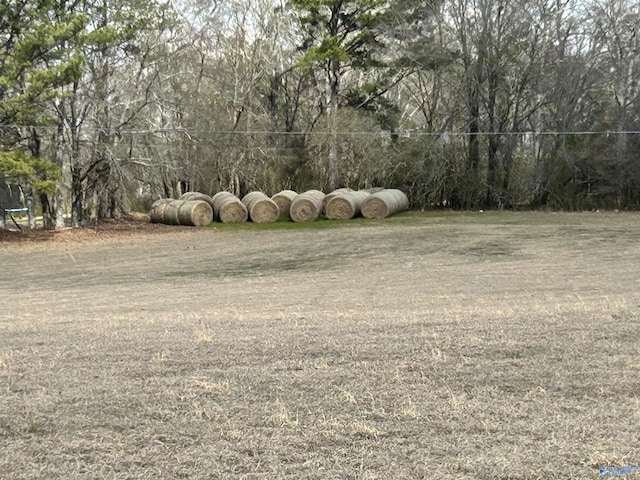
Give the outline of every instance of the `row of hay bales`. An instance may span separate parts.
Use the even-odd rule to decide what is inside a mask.
[[[241,223],[250,220],[255,223],[269,223],[277,221],[281,216],[287,216],[294,222],[315,221],[322,213],[329,219],[350,219],[360,215],[366,218],[383,219],[392,214],[408,210],[409,202],[405,193],[400,190],[378,188],[366,190],[354,190],[347,188],[342,188],[326,194],[318,190],[310,190],[300,193],[290,190],[284,190],[270,197],[259,191],[250,192],[241,199],[228,192],[220,192],[212,197],[198,192],[187,192],[178,199],[162,199],[155,202],[150,212],[151,222],[175,225],[204,226],[214,221],[225,223]]]

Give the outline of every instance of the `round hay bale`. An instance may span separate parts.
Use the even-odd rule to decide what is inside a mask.
[[[153,202],[152,207],[153,208],[167,204],[174,200],[175,199],[167,198],[161,198],[163,199],[159,199]]]
[[[199,200],[207,202],[213,210],[213,202],[212,197],[206,194],[199,192],[186,192],[180,196],[179,200]]]
[[[271,199],[278,205],[279,211],[279,216],[288,216],[289,214],[291,204],[293,200],[297,197],[298,193],[292,190],[283,190],[278,193],[272,196]]]
[[[213,211],[208,202],[201,200],[187,200],[185,201],[178,201],[177,214],[179,225],[194,226],[205,226],[210,224],[213,219]]]
[[[405,193],[400,190],[394,189],[386,189],[372,194],[363,201],[361,208],[361,212],[363,217],[371,219],[382,219],[394,213],[408,210],[409,206],[409,202]]]
[[[151,223],[163,223],[163,218],[165,206],[174,200],[166,198],[164,199],[160,199],[155,201],[152,205],[152,207],[149,213]]]
[[[186,202],[186,200],[172,200],[165,205],[162,214],[162,219],[161,223],[169,225],[180,225],[180,223],[178,215],[178,211],[181,203]]]
[[[243,197],[242,202],[246,207],[252,222],[257,223],[267,223],[276,222],[279,217],[279,206],[265,194],[259,191],[255,191],[249,193]]]
[[[322,208],[322,213],[326,213],[326,208],[329,201],[337,195],[338,195],[342,193],[352,192],[354,191],[350,188],[346,187],[342,188],[339,188],[326,195],[323,199]]]
[[[212,199],[215,220],[224,223],[242,223],[247,221],[248,217],[247,209],[243,203],[236,196],[229,192],[225,191],[219,192]]]
[[[383,187],[370,187],[372,188],[363,189],[363,190],[373,194],[373,193],[377,193],[386,189]]]
[[[290,218],[295,222],[315,221],[319,217],[322,211],[322,201],[325,196],[323,192],[316,190],[309,190],[297,196],[292,202],[290,210]]]
[[[332,197],[327,204],[325,214],[328,219],[350,219],[360,214],[361,206],[365,199],[371,195],[368,191],[362,191],[343,192]]]

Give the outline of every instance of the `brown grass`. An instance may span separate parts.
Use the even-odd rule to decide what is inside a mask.
[[[461,479],[600,478],[597,467],[639,465],[640,373],[638,338],[640,323],[640,216],[636,214],[482,214],[401,215],[328,229],[218,231],[177,229],[163,235],[101,237],[101,241],[0,244],[3,287],[0,291],[0,477],[10,479],[222,478]]]

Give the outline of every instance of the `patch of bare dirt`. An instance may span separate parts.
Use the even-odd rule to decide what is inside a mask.
[[[46,229],[42,228],[30,229],[26,227],[21,231],[12,225],[5,229],[0,229],[0,243],[38,243],[42,242],[83,243],[121,237],[130,238],[134,237],[141,238],[148,235],[166,233],[172,233],[183,230],[193,230],[193,227],[174,226],[151,223],[147,214],[136,214],[114,219],[105,219],[90,227],[66,227],[54,229]]]

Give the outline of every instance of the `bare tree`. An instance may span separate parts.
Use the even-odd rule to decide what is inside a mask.
[[[151,1],[116,1],[102,0],[97,3],[74,4],[70,6],[92,18],[91,32],[84,46],[86,69],[82,77],[66,88],[65,95],[50,106],[57,116],[58,124],[51,138],[51,147],[62,165],[66,195],[70,199],[73,224],[85,223],[91,216],[101,218],[115,216],[126,210],[127,192],[136,187],[131,182],[132,139],[129,132],[144,124],[142,116],[152,103],[151,88],[158,79],[158,62],[166,53],[168,27],[172,21],[170,13]],[[60,224],[62,207],[58,207],[58,217]]]

